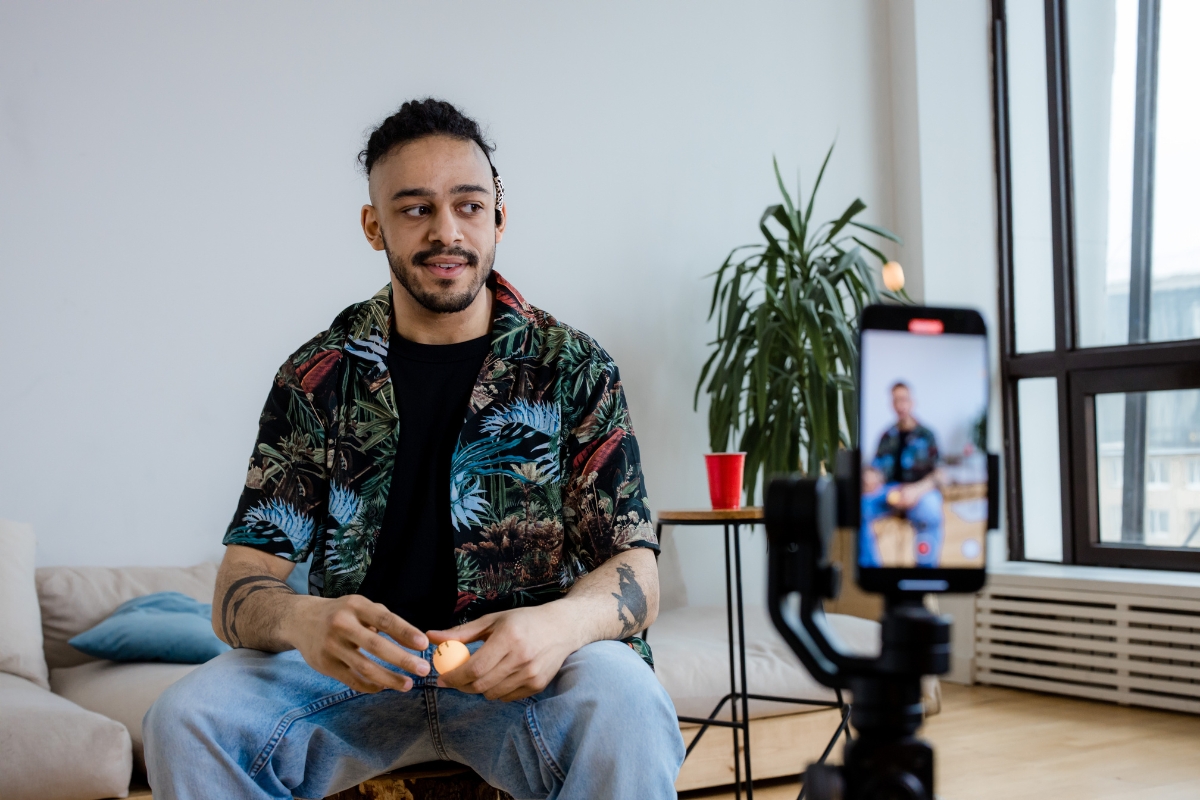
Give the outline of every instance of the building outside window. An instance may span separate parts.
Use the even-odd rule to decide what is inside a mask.
[[[1165,456],[1147,456],[1146,483],[1148,490],[1168,490],[1170,486],[1170,458]]]
[[[1185,459],[1187,474],[1186,483],[1188,490],[1193,491],[1200,490],[1200,457],[1189,457]]]
[[[1015,559],[1118,566],[1200,570],[1200,534],[1194,533],[1200,508],[1200,202],[1200,104],[1195,102],[1200,72],[1200,3],[1194,0],[993,0],[992,31],[1001,285],[1001,351],[1010,552]]]

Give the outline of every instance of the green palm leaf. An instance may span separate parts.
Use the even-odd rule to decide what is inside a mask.
[[[715,272],[708,319],[716,321],[717,336],[700,372],[693,403],[698,408],[701,390],[709,396],[709,435],[712,451],[726,451],[731,441],[746,452],[745,484],[751,500],[762,476],[799,470],[810,473],[831,469],[838,448],[857,446],[857,321],[863,306],[881,301],[912,302],[904,292],[879,291],[868,259],[888,260],[879,249],[847,231],[856,229],[899,243],[899,237],[886,229],[855,219],[867,206],[856,198],[838,218],[816,225],[812,220],[815,198],[834,149],[830,146],[808,198],[799,190],[794,200],[785,187],[777,163],[772,164],[783,203],[769,205],[758,220],[762,243],[735,247]]]

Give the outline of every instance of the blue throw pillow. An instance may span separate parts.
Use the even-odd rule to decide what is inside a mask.
[[[211,605],[202,603],[178,592],[162,592],[132,599],[120,605],[109,617],[89,630],[70,639],[68,644],[93,657],[118,661],[144,661],[202,664],[231,648],[214,634],[211,624]]]

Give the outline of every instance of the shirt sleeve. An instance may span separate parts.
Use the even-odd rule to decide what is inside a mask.
[[[324,515],[328,494],[325,425],[311,394],[305,391],[290,359],[278,372],[260,417],[258,436],[250,460],[244,488],[233,519],[222,542],[251,547],[297,562],[305,561],[312,548],[318,523]]]
[[[658,552],[659,546],[652,524],[639,452],[618,370],[610,360],[599,367],[599,377],[584,402],[578,425],[568,433],[567,450],[568,474],[564,504],[564,515],[568,543],[586,568],[594,569],[615,555],[637,547],[646,547]]]

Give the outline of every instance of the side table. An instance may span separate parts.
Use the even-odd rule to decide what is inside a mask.
[[[730,728],[732,732],[736,798],[741,798],[744,769],[746,800],[753,800],[752,769],[748,704],[751,699],[838,708],[841,712],[841,721],[820,759],[823,763],[843,732],[847,732],[850,706],[844,702],[841,691],[837,691],[837,701],[811,700],[750,693],[747,687],[743,600],[743,585],[741,572],[740,531],[742,525],[752,526],[763,522],[764,514],[761,506],[732,510],[680,510],[660,511],[657,516],[656,533],[660,540],[663,526],[723,526],[726,588],[726,605],[730,674],[730,692],[721,699],[707,718],[679,716],[679,721],[701,725],[700,729],[687,748],[685,758],[690,754],[710,726]],[[730,720],[716,718],[729,702]],[[739,730],[741,734],[741,749],[739,758]],[[735,646],[735,615],[737,637]]]

